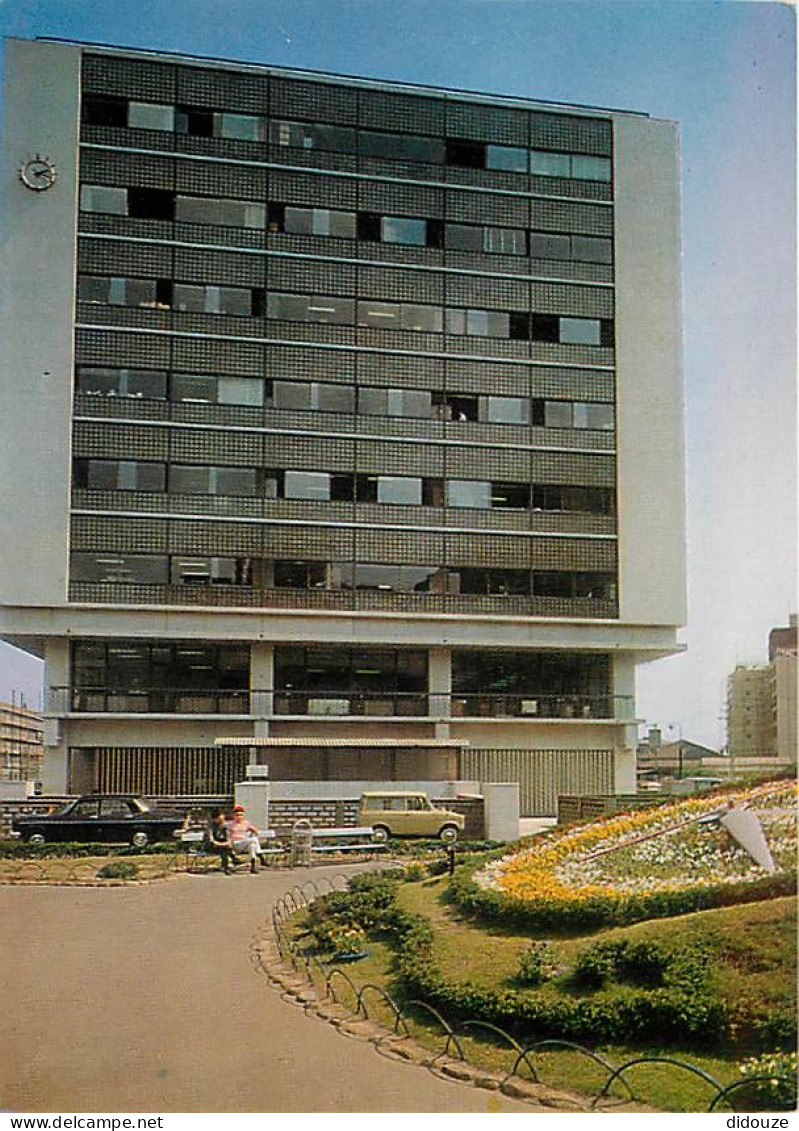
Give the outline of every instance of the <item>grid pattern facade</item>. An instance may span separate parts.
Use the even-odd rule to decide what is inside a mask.
[[[421,95],[332,81],[95,54],[83,53],[70,590],[76,601],[469,612],[498,611],[573,618],[617,616],[612,125],[610,118],[490,104],[459,95]]]

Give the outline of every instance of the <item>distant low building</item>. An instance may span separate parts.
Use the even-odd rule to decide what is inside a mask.
[[[40,779],[43,751],[43,734],[42,719],[40,715],[24,706],[0,701],[0,780],[9,781],[34,781]]]
[[[638,745],[638,778],[643,779],[670,776],[679,778],[700,773],[703,759],[717,757],[718,751],[686,739],[661,745],[653,745],[648,738]]]

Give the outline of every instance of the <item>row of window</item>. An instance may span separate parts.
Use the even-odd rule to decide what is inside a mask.
[[[307,561],[283,559],[274,560],[234,557],[202,557],[182,555],[126,555],[74,552],[71,558],[71,580],[91,583],[190,586],[240,586],[261,588],[374,591],[460,595],[532,596],[613,600],[616,594],[615,575],[607,572],[587,571],[549,571],[518,569],[497,569],[341,562]]]
[[[294,206],[278,202],[257,203],[240,200],[185,196],[166,190],[128,187],[124,188],[85,184],[81,187],[80,206],[82,211],[140,218],[262,230],[266,228],[271,232],[355,239],[373,242],[517,256],[611,264],[613,257],[612,239],[592,236],[533,231],[517,228],[445,222],[441,220],[392,216],[363,211],[348,211]]]
[[[114,490],[237,497],[372,503],[417,506],[444,506],[483,509],[524,509],[613,514],[615,493],[611,488],[418,477],[201,465],[171,464],[144,461],[77,458],[73,462],[73,487],[92,490]]]
[[[263,317],[282,321],[344,325],[468,336],[555,343],[612,346],[614,341],[614,325],[612,320],[522,312],[443,308],[439,306],[334,296],[283,293],[254,288],[178,283],[167,280],[80,274],[78,278],[78,300],[84,302],[238,316]]]
[[[192,136],[247,141],[283,147],[353,154],[368,157],[563,178],[607,182],[611,181],[612,167],[610,158],[575,154],[520,146],[498,145],[480,141],[386,132],[327,124],[268,119],[262,115],[241,114],[194,107],[165,105],[90,94],[83,98],[82,115],[85,124],[148,129]]]
[[[310,381],[285,381],[268,379],[173,373],[161,370],[143,370],[78,367],[76,377],[77,392],[98,396],[140,398],[181,402],[235,405],[298,411],[312,411],[392,417],[525,425],[572,429],[614,430],[614,408],[612,404],[522,397],[480,395],[468,393],[358,386]]]

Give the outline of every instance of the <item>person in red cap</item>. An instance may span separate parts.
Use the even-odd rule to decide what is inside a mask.
[[[228,827],[234,855],[242,856],[249,855],[251,874],[256,872],[256,859],[260,859],[262,867],[266,867],[266,863],[262,853],[259,837],[259,830],[246,820],[246,811],[242,805],[236,804],[233,810],[233,818]]]

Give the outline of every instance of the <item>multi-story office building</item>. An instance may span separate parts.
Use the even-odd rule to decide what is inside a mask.
[[[773,628],[769,635],[769,664],[738,665],[727,679],[727,724],[729,753],[735,759],[778,759],[781,763],[796,764],[797,758],[797,616],[792,613],[789,626]]]
[[[43,745],[42,736],[42,719],[40,715],[25,706],[25,704],[13,702],[0,702],[0,781],[38,781],[41,774]]]
[[[634,665],[674,652],[685,611],[677,144],[675,124],[628,113],[93,46],[11,40],[7,49],[4,220],[7,228],[3,440],[8,462],[1,517],[13,536],[3,550],[0,632],[47,660],[46,788],[184,791],[229,788],[249,755],[214,745],[219,738],[258,739],[273,779],[520,780],[526,811],[553,811],[555,792],[631,790],[635,784]]]

